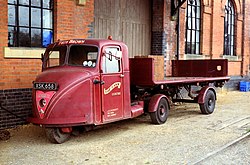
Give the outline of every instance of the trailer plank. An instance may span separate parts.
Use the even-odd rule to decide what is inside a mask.
[[[130,59],[130,75],[131,83],[132,85],[145,86],[150,86],[164,84],[177,84],[175,85],[182,84],[188,84],[192,85],[192,84],[196,85],[198,83],[204,83],[221,82],[225,82],[229,80],[231,78],[225,74],[219,74],[215,70],[214,74],[207,74],[204,76],[195,76],[195,74],[193,73],[197,73],[199,72],[193,72],[190,77],[184,76],[186,77],[177,77],[179,76],[173,77],[166,77],[162,80],[157,80],[157,82],[154,78],[155,72],[154,73],[153,59],[151,58],[134,58]],[[222,66],[220,72],[225,73],[224,69],[227,69],[227,63],[224,62],[226,61],[220,60],[209,60],[209,62],[205,60],[206,64],[206,68],[212,68],[207,65],[215,67],[214,71],[216,68],[217,70],[216,66]],[[188,63],[192,62],[191,61],[187,61]],[[179,68],[181,67],[176,67]]]

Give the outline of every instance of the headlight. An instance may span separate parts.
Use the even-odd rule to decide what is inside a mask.
[[[40,107],[42,107],[46,106],[46,100],[45,99],[41,99],[39,102]]]

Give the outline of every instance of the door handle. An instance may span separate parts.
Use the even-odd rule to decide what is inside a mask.
[[[122,74],[121,73],[120,78],[124,78],[124,75]]]
[[[97,79],[94,79],[93,82],[95,84],[99,84],[103,85],[105,82]]]

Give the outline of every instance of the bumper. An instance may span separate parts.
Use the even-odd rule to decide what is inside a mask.
[[[63,126],[67,125],[71,126],[76,125],[81,125],[86,124],[86,119],[84,117],[78,118],[59,118],[45,119],[47,118],[42,119],[30,117],[26,120],[29,122],[37,125],[65,125]]]

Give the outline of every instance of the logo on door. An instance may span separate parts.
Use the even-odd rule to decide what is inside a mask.
[[[104,87],[104,94],[106,95],[110,93],[111,91],[117,87],[119,90],[121,86],[121,82],[116,82],[114,83],[110,86],[110,87],[106,89]]]

